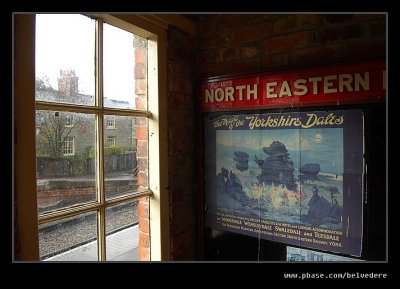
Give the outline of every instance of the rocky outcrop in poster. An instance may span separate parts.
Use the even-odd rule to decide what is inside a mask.
[[[247,114],[233,114],[211,113],[206,115],[204,121],[205,147],[204,173],[206,212],[206,225],[213,228],[304,247],[342,253],[357,256],[361,256],[362,227],[363,172],[364,168],[363,151],[363,116],[361,110],[344,110],[342,111],[318,111],[283,113]]]

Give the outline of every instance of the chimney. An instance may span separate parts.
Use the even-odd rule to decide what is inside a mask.
[[[75,75],[75,71],[73,70],[60,70],[60,76],[58,79],[58,89],[59,91],[64,93],[69,96],[78,94],[78,82],[79,78]]]

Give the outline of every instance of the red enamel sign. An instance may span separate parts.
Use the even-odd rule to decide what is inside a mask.
[[[205,111],[252,109],[303,106],[307,106],[384,101],[386,93],[386,67],[383,61],[358,64],[334,66],[321,68],[298,70],[294,72],[275,74],[267,74],[254,77],[217,80],[207,80],[202,83],[201,90],[201,108]]]

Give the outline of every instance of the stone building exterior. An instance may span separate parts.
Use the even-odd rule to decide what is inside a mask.
[[[54,156],[54,152],[49,151],[47,147],[49,146],[43,131],[46,125],[53,125],[58,121],[59,130],[63,132],[61,138],[64,143],[62,149],[61,156],[67,156],[80,155],[85,153],[93,147],[95,142],[95,116],[82,113],[78,113],[48,112],[42,111],[37,114],[36,124],[37,146],[43,156]],[[37,100],[55,101],[63,103],[71,103],[90,104],[94,105],[95,96],[79,93],[78,86],[79,79],[73,70],[61,70],[58,79],[58,90],[48,87],[36,87],[36,96]],[[104,123],[104,141],[105,147],[118,147],[123,150],[136,151],[136,141],[135,118],[123,116],[106,115]],[[104,101],[105,106],[112,107],[128,107],[128,102],[105,98]]]

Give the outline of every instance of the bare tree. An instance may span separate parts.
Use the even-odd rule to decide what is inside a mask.
[[[51,86],[49,77],[45,75],[46,76],[38,77],[36,78],[35,83],[35,89],[38,90],[50,90],[54,91],[54,88]]]
[[[64,148],[65,142],[70,135],[75,126],[74,122],[76,123],[77,119],[75,114],[62,112],[46,111],[41,111],[37,113],[37,125],[41,132],[38,135],[39,155],[46,156],[56,157],[60,157],[64,155]]]

